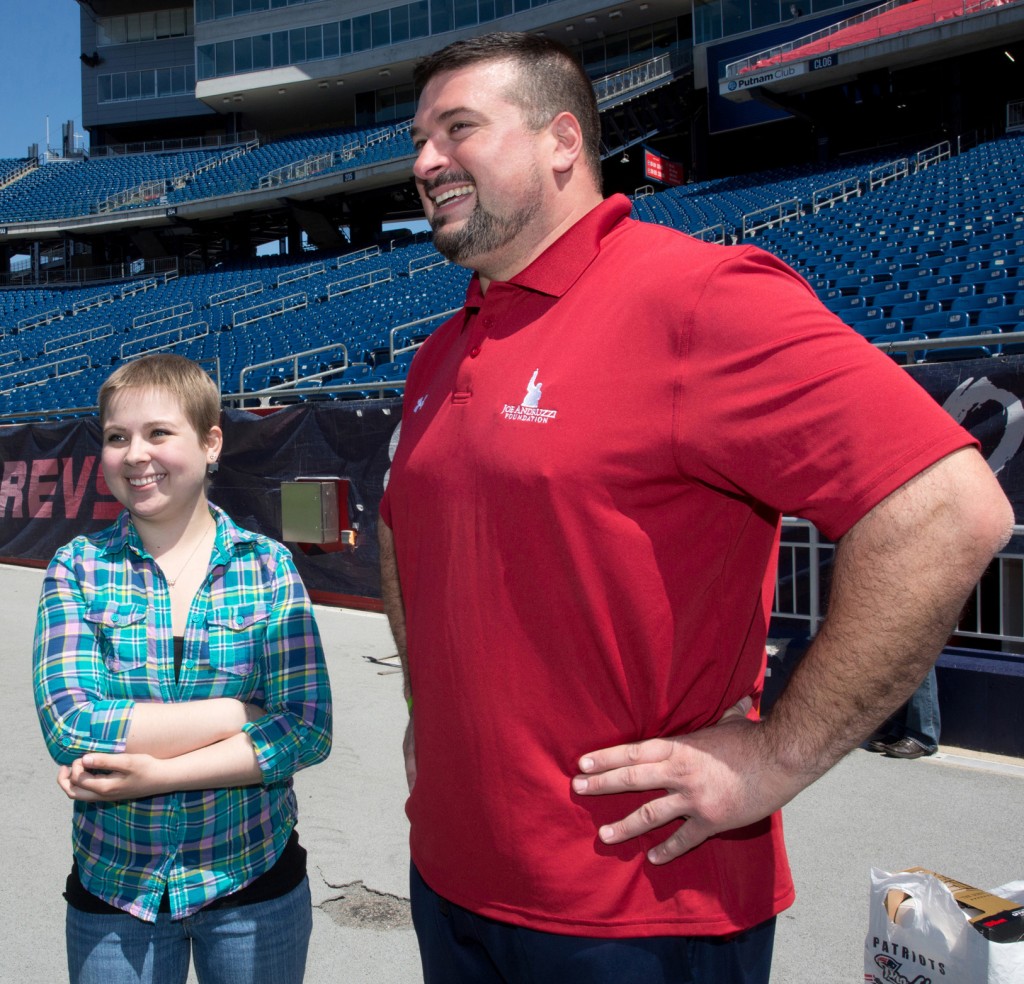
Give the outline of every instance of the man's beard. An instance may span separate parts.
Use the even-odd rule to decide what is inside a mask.
[[[444,216],[432,218],[433,243],[436,249],[451,262],[472,267],[471,261],[474,257],[483,256],[504,247],[514,240],[535,217],[540,209],[540,182],[535,180],[532,185],[528,203],[505,214],[490,212],[477,200],[471,213],[461,227],[456,229],[446,228]],[[456,181],[470,183],[469,175],[458,175]],[[445,176],[445,182],[452,182],[452,176]]]

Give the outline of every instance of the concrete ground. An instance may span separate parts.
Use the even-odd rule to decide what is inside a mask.
[[[897,870],[917,864],[987,889],[1024,876],[1019,824],[1024,812],[1024,762],[942,748],[937,756],[907,763],[858,750],[786,808],[784,816],[799,900],[779,919],[773,975],[774,984],[834,984],[862,979],[870,867]],[[408,921],[408,859],[401,743],[406,716],[399,675],[392,666],[373,662],[394,652],[383,616],[318,607],[335,699],[335,743],[329,761],[297,776],[301,839],[308,851],[315,912],[306,984],[413,984],[421,980],[415,938]],[[0,692],[0,747],[6,748],[8,784],[0,814],[0,984],[53,984],[65,979],[62,887],[70,865],[70,805],[53,781],[56,770],[45,750],[33,708],[30,677],[31,643],[41,572],[0,566],[0,670],[7,685]]]

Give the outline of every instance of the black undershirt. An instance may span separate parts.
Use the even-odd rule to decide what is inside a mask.
[[[281,897],[298,886],[306,874],[306,851],[299,843],[297,833],[294,829],[279,858],[269,870],[238,891],[218,898],[202,908],[208,910],[253,904]],[[73,861],[72,869],[66,881],[64,897],[70,906],[79,911],[91,914],[124,915],[123,910],[109,904],[87,890],[81,881],[77,861]],[[178,682],[182,663],[184,640],[182,636],[174,636],[174,680]],[[166,886],[159,908],[159,912],[170,913],[169,895]]]
[[[297,832],[293,830],[287,843],[276,863],[266,872],[238,891],[217,898],[203,907],[203,911],[253,904],[279,898],[298,886],[306,874],[306,852],[299,842]],[[124,911],[107,903],[87,890],[80,879],[76,860],[66,882],[64,897],[70,906],[79,911],[91,914],[125,915]],[[159,912],[170,913],[169,896],[166,887],[159,908]]]

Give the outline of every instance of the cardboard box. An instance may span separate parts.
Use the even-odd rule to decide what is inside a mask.
[[[919,867],[913,867],[904,870],[932,875],[947,887],[960,907],[966,911],[970,924],[988,940],[999,943],[1012,943],[1024,940],[1024,905],[1000,897],[966,884],[943,874]],[[886,906],[892,919],[902,899],[892,899],[886,900]],[[902,893],[890,892],[890,896]]]

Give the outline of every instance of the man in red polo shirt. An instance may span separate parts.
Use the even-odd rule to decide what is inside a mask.
[[[421,63],[414,136],[417,182],[438,250],[475,271],[464,307],[423,345],[408,376],[401,434],[378,524],[384,600],[406,671],[413,911],[427,982],[731,983],[768,981],[775,916],[794,900],[778,810],[861,741],[912,693],[946,641],[964,598],[1013,525],[1010,508],[973,441],[915,382],[823,308],[801,277],[760,249],[716,247],[629,217],[629,200],[600,194],[599,123],[591,85],[566,50],[540,37],[500,34],[454,44]],[[781,516],[804,515],[838,543],[829,618],[767,719],[757,716]]]

